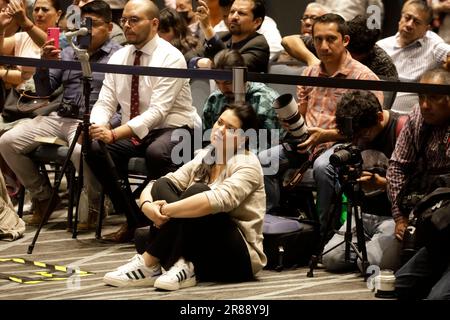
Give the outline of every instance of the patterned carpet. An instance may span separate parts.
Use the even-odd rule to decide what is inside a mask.
[[[280,272],[265,270],[259,273],[256,281],[236,284],[201,283],[194,287],[172,292],[159,291],[153,288],[116,288],[105,285],[101,280],[104,274],[122,264],[135,254],[134,244],[117,245],[96,240],[93,232],[80,233],[76,239],[72,239],[71,234],[65,230],[65,211],[61,210],[52,215],[51,222],[43,228],[32,254],[28,256],[27,249],[35,234],[35,228],[29,228],[23,238],[14,242],[0,242],[0,258],[4,259],[0,264],[0,274],[13,276],[15,281],[0,279],[0,300],[124,300],[231,300],[235,299],[242,300],[370,300],[375,298],[360,275],[355,273],[343,274],[332,274],[320,269],[316,270],[313,278],[306,277],[307,268],[299,268]],[[104,232],[115,230],[123,217],[111,216],[105,221]],[[73,269],[81,269],[79,276],[67,273],[59,266],[69,266]],[[22,259],[46,263],[46,268],[26,263]],[[19,283],[34,280],[38,283]],[[20,258],[13,262],[12,258]]]

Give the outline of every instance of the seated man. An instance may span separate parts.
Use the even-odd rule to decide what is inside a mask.
[[[398,80],[398,74],[395,66],[390,56],[381,48],[376,44],[382,31],[378,29],[372,29],[367,26],[367,16],[358,16],[347,22],[350,40],[347,49],[354,59],[365,65],[379,77],[385,80],[389,80],[393,81]],[[290,55],[295,58],[306,63],[310,66],[321,62],[316,58],[317,53],[314,47],[312,36],[302,35],[291,35],[283,38],[282,44]]]
[[[281,45],[281,35],[276,22],[269,16],[265,15],[265,16],[260,28],[256,31],[264,36],[269,46],[270,50],[270,62],[277,58],[280,53],[283,49]],[[218,24],[214,25],[213,29],[217,33],[223,32],[224,33],[229,33],[229,26],[228,15],[234,0],[218,0],[218,5],[220,13],[223,18]]]
[[[277,137],[283,133],[278,131],[275,137],[271,135],[271,130],[279,130],[281,127],[276,114],[272,106],[274,101],[279,95],[278,93],[263,83],[247,82],[245,101],[252,106],[256,113],[259,124],[261,129],[266,129],[268,133],[267,137],[267,141],[261,142],[265,149],[272,144],[272,138],[278,141],[274,143],[279,144]],[[203,124],[203,130],[211,129],[218,118],[224,106],[234,102],[234,98],[233,87],[231,81],[216,80],[217,89],[209,96],[203,108],[202,118]],[[245,66],[244,60],[241,54],[235,50],[224,49],[215,56],[214,61],[214,69],[231,69],[234,67]]]
[[[192,98],[188,79],[163,77],[113,74],[107,73],[99,97],[92,110],[90,133],[92,140],[91,150],[86,159],[93,172],[104,187],[118,213],[125,213],[127,221],[118,232],[104,237],[115,242],[126,242],[132,239],[136,227],[146,225],[147,221],[137,205],[128,182],[128,160],[133,157],[146,157],[149,179],[156,179],[169,172],[176,170],[178,166],[172,159],[172,150],[180,141],[172,139],[172,132],[181,128],[191,133],[195,124],[199,124],[200,120],[196,110],[192,105]],[[125,65],[130,64],[164,68],[186,68],[186,62],[181,52],[169,43],[158,36],[159,10],[151,0],[130,0],[125,6],[121,20],[129,45],[115,53],[107,63]],[[122,113],[121,126],[111,129],[108,124],[115,112],[118,104],[120,104]]]
[[[43,69],[39,68],[34,76],[37,92],[41,96],[49,95],[62,85],[64,86],[63,101],[58,112],[45,116],[41,116],[24,121],[0,137],[0,152],[9,166],[15,173],[20,181],[31,194],[35,209],[32,217],[27,223],[36,225],[40,223],[44,215],[51,196],[52,190],[47,178],[41,175],[35,163],[26,155],[34,150],[40,143],[35,141],[36,136],[54,136],[64,140],[70,144],[74,138],[77,127],[85,111],[81,70]],[[88,49],[90,62],[106,63],[114,52],[121,47],[109,40],[109,33],[112,27],[111,22],[111,9],[106,2],[98,0],[84,5],[81,9],[82,16],[92,18],[93,22],[92,40]],[[42,59],[56,59],[61,55],[62,60],[77,60],[74,50],[70,47],[65,48],[62,52],[54,46],[51,39],[42,49]],[[90,101],[96,101],[104,78],[104,73],[93,72],[92,90]],[[77,145],[74,150],[71,159],[77,169],[80,161],[81,145]],[[86,181],[90,178],[89,170],[84,170]]]
[[[414,174],[420,179],[425,179],[428,173],[443,174],[450,174],[450,95],[420,94],[419,99],[419,105],[414,108],[399,137],[391,159],[389,168],[387,172],[388,190],[392,204],[392,214],[396,223],[395,230],[395,237],[402,242],[408,223],[408,217],[410,213],[402,211],[400,195],[402,190],[407,187],[410,177]],[[396,272],[396,291],[399,299],[450,299],[450,252],[447,241],[445,250],[434,251],[428,246],[423,247],[404,265]],[[450,73],[443,69],[432,69],[421,76],[420,83],[450,86]]]
[[[197,13],[200,20],[200,26],[205,36],[205,44],[203,50],[197,52],[197,57],[193,57],[188,64],[190,68],[210,68],[215,55],[223,49],[227,48],[237,50],[242,54],[246,65],[249,71],[258,72],[267,72],[270,52],[268,44],[264,36],[257,32],[263,22],[265,15],[265,6],[263,1],[259,0],[237,0],[233,3],[228,16],[228,20],[230,32],[222,35],[216,34],[209,21],[209,10],[205,2],[200,0],[197,9]]]
[[[304,116],[305,122],[308,127],[308,136],[305,141],[296,145],[297,150],[289,151],[284,149],[281,144],[258,154],[265,172],[265,185],[267,198],[267,211],[279,207],[280,197],[280,187],[279,178],[283,176],[287,169],[300,167],[312,153],[317,155],[326,150],[313,163],[314,175],[318,188],[319,217],[323,225],[325,225],[328,204],[334,191],[334,185],[329,179],[334,179],[333,172],[328,173],[329,163],[329,158],[334,149],[333,142],[345,140],[336,128],[335,115],[337,103],[347,89],[326,88],[305,86],[298,86],[298,93],[299,98],[298,107],[298,112]],[[307,68],[304,72],[304,76],[336,78],[378,80],[377,76],[365,66],[353,59],[346,49],[349,41],[346,23],[341,17],[335,14],[325,14],[317,19],[313,27],[313,39],[321,63]],[[377,92],[377,98],[382,102],[382,94]],[[272,165],[278,162],[278,166]]]
[[[450,45],[445,43],[438,35],[429,30],[432,17],[432,9],[427,5],[425,1],[417,0],[410,0],[405,2],[402,8],[401,18],[398,25],[398,34],[378,41],[377,45],[387,52],[392,59],[398,72],[401,81],[417,82],[424,72],[442,65],[445,61],[447,56],[450,52]],[[392,110],[403,113],[409,113],[418,102],[418,97],[416,93],[399,92],[392,106]]]
[[[373,93],[365,91],[353,91],[343,95],[337,107],[336,114],[336,122],[337,128],[341,133],[345,132],[347,118],[351,118],[353,134],[353,145],[358,147],[362,154],[363,161],[361,169],[370,171],[362,171],[362,176],[358,180],[362,188],[363,193],[355,195],[358,199],[357,205],[361,205],[362,217],[366,239],[367,257],[370,265],[376,265],[383,269],[390,269],[395,270],[399,267],[400,257],[400,244],[395,238],[394,233],[395,223],[391,216],[390,205],[386,192],[386,179],[381,173],[385,175],[389,159],[395,147],[397,132],[400,128],[398,124],[399,115],[387,110],[382,110],[381,105]],[[324,255],[322,260],[326,269],[330,271],[345,271],[356,267],[356,255],[352,254],[349,261],[345,261],[345,243]],[[324,252],[344,241],[343,235],[335,234],[325,247]],[[343,176],[339,175],[340,179],[336,183],[336,190],[340,190],[342,182],[346,183],[349,181],[341,181]],[[340,171],[341,175],[345,168],[336,167],[336,176]],[[347,224],[344,224],[339,231],[345,232]],[[335,197],[337,202],[340,198]]]
[[[299,63],[303,66],[305,64],[310,65],[317,62],[317,58],[305,47],[304,40],[305,39],[312,36],[312,27],[315,21],[318,17],[330,12],[328,8],[315,2],[311,2],[306,7],[302,17],[300,20],[300,33],[283,37],[281,43],[285,50],[281,53],[276,62],[291,65],[298,65]],[[301,36],[303,41],[300,40],[299,35]]]

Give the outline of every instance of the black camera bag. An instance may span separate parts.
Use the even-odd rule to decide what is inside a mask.
[[[264,251],[268,261],[265,269],[272,269],[277,271],[281,271],[286,268],[301,266],[307,264],[315,247],[315,245],[319,240],[319,232],[317,226],[312,222],[300,220],[296,218],[292,217],[274,216],[276,215],[266,214],[264,219],[263,230],[264,239],[263,242]]]

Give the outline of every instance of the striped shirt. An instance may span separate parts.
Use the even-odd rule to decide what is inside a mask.
[[[343,94],[353,89],[321,87],[297,86],[298,104],[300,110],[306,108],[305,118],[306,124],[310,127],[319,127],[325,129],[336,129],[335,116],[337,105]],[[340,69],[330,76],[326,72],[323,64],[314,65],[307,68],[303,71],[303,76],[320,77],[328,77],[342,79],[380,80],[368,67],[367,67],[351,57],[348,51],[346,58]],[[379,91],[374,92],[379,100],[383,105],[383,93]]]
[[[377,45],[384,49],[393,60],[398,72],[400,81],[418,82],[421,76],[425,72],[441,65],[446,59],[447,54],[450,53],[450,45],[445,43],[437,34],[431,31],[427,31],[424,37],[419,39],[404,47],[400,47],[398,42],[399,38],[399,34],[378,41]],[[392,110],[402,113],[407,113],[411,111],[413,106],[418,103],[418,99],[417,94],[413,93],[398,92],[392,108]]]
[[[387,173],[388,188],[389,196],[393,205],[392,212],[393,216],[396,221],[404,215],[410,214],[401,212],[397,204],[397,198],[400,192],[405,185],[407,178],[417,169],[418,155],[420,148],[424,148],[423,152],[427,170],[440,172],[449,167],[450,163],[450,150],[449,146],[450,132],[450,125],[439,126],[431,126],[425,124],[418,105],[416,105],[410,115],[397,141],[396,146],[391,158]],[[429,131],[427,141],[424,141],[425,130]]]

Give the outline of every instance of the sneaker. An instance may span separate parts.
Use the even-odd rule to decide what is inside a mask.
[[[157,278],[161,275],[161,267],[159,264],[153,267],[146,267],[142,255],[136,254],[128,263],[118,268],[114,271],[106,273],[102,280],[109,285],[118,287],[137,286],[147,286],[151,287],[154,283]]]
[[[166,273],[162,275],[155,281],[154,286],[156,288],[173,291],[183,288],[191,287],[196,285],[196,279],[194,270],[194,266],[191,262],[187,262],[182,258],[180,258]]]

